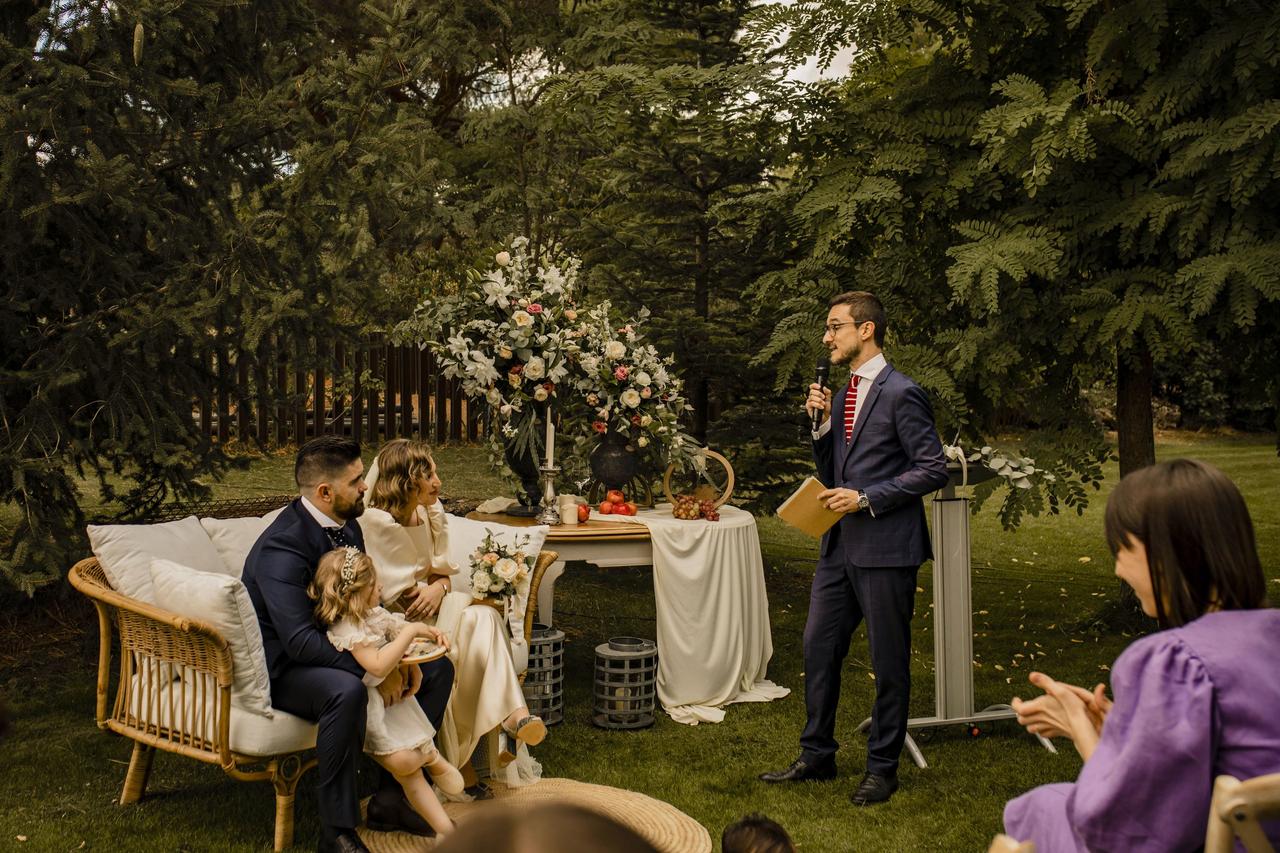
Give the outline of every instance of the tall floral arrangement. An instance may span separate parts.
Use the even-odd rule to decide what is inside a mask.
[[[584,431],[587,445],[610,432],[623,434],[640,459],[652,469],[661,470],[671,461],[696,463],[700,460],[698,443],[681,428],[680,417],[691,409],[684,395],[682,380],[675,374],[671,356],[664,357],[650,344],[644,341],[640,328],[649,315],[643,308],[635,320],[619,323],[613,321],[611,303],[604,302],[585,311],[578,330],[576,359],[580,368],[575,377],[576,389],[588,408]]]
[[[527,238],[517,237],[495,256],[492,269],[471,271],[455,294],[422,302],[409,319],[395,326],[392,337],[401,342],[416,342],[435,351],[445,376],[458,379],[466,396],[487,401],[500,427],[487,433],[493,450],[500,459],[509,442],[516,454],[536,453],[540,446],[535,423],[544,415],[546,404],[559,408],[576,347],[580,319],[575,302],[578,262],[574,260],[539,259],[529,255]]]

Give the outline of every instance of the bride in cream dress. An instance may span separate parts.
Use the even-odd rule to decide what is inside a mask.
[[[507,767],[490,769],[509,785],[529,784],[541,776],[541,768],[522,747],[540,744],[547,732],[543,720],[529,713],[512,659],[508,629],[498,611],[488,606],[473,606],[470,592],[451,590],[458,567],[448,560],[446,513],[438,500],[441,484],[427,443],[397,438],[382,447],[367,476],[367,508],[360,520],[367,551],[376,566],[384,607],[403,613],[411,620],[433,623],[447,635],[455,671],[454,687],[437,740],[445,759],[463,768],[469,784],[474,784],[469,759],[483,736],[500,724],[512,745],[503,758],[517,757]]]

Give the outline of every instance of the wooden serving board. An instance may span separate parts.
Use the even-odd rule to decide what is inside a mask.
[[[549,528],[548,542],[585,539],[649,539],[648,529],[642,524],[593,519],[575,525],[554,525]],[[467,518],[483,522],[490,521],[511,526],[534,526],[538,523],[535,518],[517,517],[500,514],[485,514],[473,512],[468,514]]]

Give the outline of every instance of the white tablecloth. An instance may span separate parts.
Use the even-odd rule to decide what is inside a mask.
[[[753,515],[731,506],[722,507],[719,522],[679,520],[672,517],[670,505],[664,504],[633,517],[609,516],[610,520],[631,521],[647,526],[652,541],[658,653],[657,694],[665,711],[678,723],[722,722],[725,705],[737,702],[762,702],[784,697],[791,691],[764,678],[773,649],[759,538]]]

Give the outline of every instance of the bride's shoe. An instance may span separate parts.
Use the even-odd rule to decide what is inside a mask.
[[[543,742],[547,733],[547,728],[543,720],[535,715],[528,715],[519,720],[514,731],[507,729],[505,725],[501,726],[504,738],[499,756],[499,764],[504,767],[514,761],[519,744],[523,743],[528,746],[536,746]]]
[[[436,751],[433,758],[425,765],[432,782],[443,792],[453,795],[461,794],[465,787],[463,777],[460,771],[444,759],[440,752]]]

